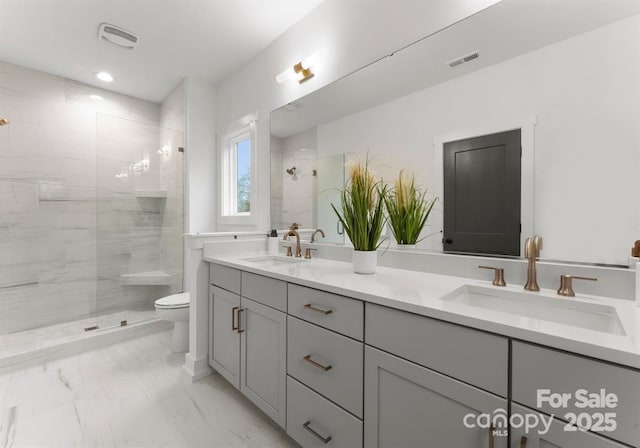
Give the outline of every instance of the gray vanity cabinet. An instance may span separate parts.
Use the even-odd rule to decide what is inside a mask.
[[[640,446],[640,371],[625,367],[514,340],[512,347],[512,397],[513,401],[545,413],[559,416],[565,420],[590,428],[611,438],[635,446]],[[552,397],[567,397],[556,402]],[[609,403],[607,397],[614,400]]]
[[[285,427],[286,415],[286,317],[284,313],[249,299],[242,297],[240,308],[244,311],[239,318],[239,323],[241,334],[241,382],[240,391],[279,425]]]
[[[574,428],[570,431],[566,430],[566,423],[554,418],[548,428],[542,423],[528,431],[521,425],[511,429],[511,448],[623,448],[625,446],[590,432],[584,432]],[[529,415],[542,415],[535,411],[518,405],[514,403],[512,406],[512,414]],[[547,419],[550,417],[546,416],[543,418]]]
[[[475,416],[481,413],[493,413],[497,408],[507,409],[507,400],[468,385],[418,365],[368,346],[365,347],[365,395],[364,447],[391,447],[416,448],[421,447],[458,448],[463,447],[486,448],[490,446],[490,438],[494,437],[493,446],[499,448],[507,448],[507,437],[494,436],[488,428],[464,428],[463,422],[467,414],[472,414],[467,420],[474,422]]]
[[[234,329],[236,313],[240,306],[241,296],[216,286],[211,286],[209,301],[209,326],[210,330],[209,337],[209,364],[222,376],[240,390],[240,334]]]
[[[210,335],[209,348],[209,364],[274,421],[284,428],[286,420],[286,316],[284,312],[212,284],[210,291],[209,316]],[[256,291],[264,291],[264,301],[269,304],[286,303],[286,283],[282,282],[282,287],[279,291],[275,280],[251,274],[246,283],[243,279],[241,291],[248,290],[254,298],[260,298]],[[261,288],[263,278],[267,287]]]
[[[412,313],[219,265],[211,265],[209,364],[304,447],[340,447],[529,448],[620,448],[640,445],[640,370],[569,353]],[[567,429],[568,413],[583,414],[587,411],[576,401],[580,389],[595,395],[616,394],[616,405],[598,406],[588,412],[592,415],[609,412],[614,414],[615,425],[604,432]],[[514,414],[520,414],[526,422],[537,416],[536,425],[552,414],[558,415],[546,427],[524,428],[513,423]],[[574,394],[566,406],[555,406],[548,400],[538,403],[539,393]],[[489,427],[491,421],[504,421],[510,404],[512,428]]]

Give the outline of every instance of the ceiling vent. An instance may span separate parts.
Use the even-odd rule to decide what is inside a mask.
[[[110,24],[102,23],[99,28],[98,36],[102,39],[118,46],[128,49],[133,50],[136,46],[139,40],[137,36],[119,27]]]
[[[298,102],[294,101],[288,103],[283,106],[283,109],[287,111],[294,111],[302,107],[302,104]]]
[[[474,51],[476,52],[473,52],[448,62],[447,64],[452,68],[459,66],[465,63],[470,62],[478,58],[479,58],[479,51]]]

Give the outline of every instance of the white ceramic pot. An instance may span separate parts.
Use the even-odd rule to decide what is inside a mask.
[[[417,244],[397,244],[397,246],[396,248],[400,250],[414,250],[417,248]]]
[[[353,268],[355,273],[362,274],[373,274],[376,272],[377,262],[377,251],[363,251],[353,250]]]

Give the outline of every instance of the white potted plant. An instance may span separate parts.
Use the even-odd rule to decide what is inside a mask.
[[[374,274],[377,266],[377,250],[383,240],[381,238],[386,221],[384,209],[384,199],[386,195],[386,187],[381,180],[377,178],[370,168],[368,155],[364,165],[359,162],[351,164],[346,184],[340,192],[341,202],[341,212],[332,203],[331,205],[354,247],[353,258],[354,272],[361,274]]]
[[[388,191],[384,198],[385,205],[387,212],[389,224],[393,235],[399,248],[415,248],[416,244],[420,241],[419,238],[437,198],[427,199],[427,190],[422,190],[415,186],[415,177],[413,174],[409,175],[402,170],[396,179],[394,188]]]

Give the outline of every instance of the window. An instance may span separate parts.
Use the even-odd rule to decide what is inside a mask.
[[[255,193],[256,172],[255,168],[256,150],[255,133],[256,124],[255,115],[249,115],[230,126],[229,131],[223,136],[221,148],[221,205],[220,222],[231,224],[253,223],[255,219]]]

